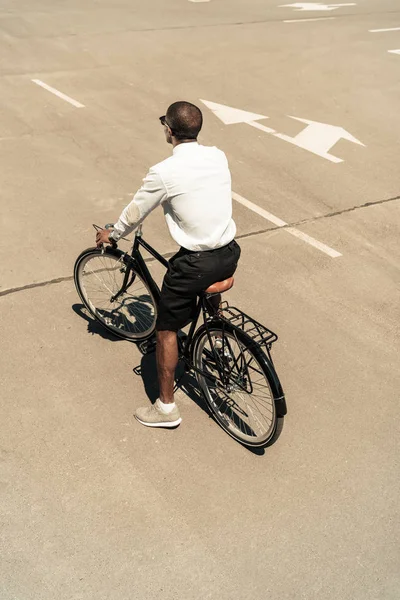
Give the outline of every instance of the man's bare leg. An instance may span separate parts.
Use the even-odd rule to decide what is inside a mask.
[[[157,331],[157,339],[156,354],[160,399],[164,404],[169,404],[174,402],[174,388],[175,372],[178,362],[178,354],[177,333],[174,331],[166,331]]]
[[[158,373],[158,377],[160,392],[160,396],[153,405],[137,408],[135,412],[135,416],[141,424],[151,427],[167,427],[175,428],[181,423],[182,419],[180,415],[179,409],[174,402],[174,387],[175,371],[178,361],[178,353],[177,334],[173,331],[159,331],[157,334],[157,343],[156,354]]]

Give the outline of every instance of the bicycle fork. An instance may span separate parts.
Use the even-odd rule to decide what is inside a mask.
[[[123,282],[121,288],[115,295],[111,296],[110,301],[111,302],[115,302],[121,295],[125,293],[128,288],[133,284],[136,278],[136,272],[134,271],[131,279],[128,284],[129,277],[131,270],[130,266],[125,266],[120,269],[120,272],[123,272],[125,270]]]

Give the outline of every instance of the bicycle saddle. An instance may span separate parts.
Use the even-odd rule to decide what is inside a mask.
[[[230,278],[215,283],[208,287],[205,291],[205,293],[209,294],[213,294],[222,293],[227,291],[233,287],[234,283],[234,277],[230,277]]]

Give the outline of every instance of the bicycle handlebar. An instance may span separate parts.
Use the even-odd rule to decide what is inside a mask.
[[[114,227],[114,223],[108,223],[103,227],[93,224],[94,229],[97,231],[101,231],[103,229],[107,229],[105,230],[111,229]],[[142,236],[143,228],[141,223],[137,228],[135,232],[135,237],[140,237]],[[112,239],[111,244],[113,247],[117,247],[117,242],[113,240]],[[123,237],[120,239],[125,239],[126,241],[130,241]]]
[[[135,236],[141,237],[143,229],[142,228],[142,224],[140,224],[137,228],[135,232]],[[113,223],[109,223],[104,226],[104,229],[110,229],[114,227],[114,225]]]

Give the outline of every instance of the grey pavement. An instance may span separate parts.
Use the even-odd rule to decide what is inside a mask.
[[[331,11],[298,11],[269,0],[191,2],[178,0],[72,2],[0,0],[0,196],[2,223],[0,309],[1,328],[0,479],[0,600],[258,599],[397,600],[400,594],[399,525],[399,285],[400,281],[399,68],[400,30],[370,33],[374,29],[400,28],[400,10],[395,0],[366,0]],[[116,219],[150,166],[169,155],[157,117],[177,98],[201,104],[206,122],[200,141],[221,147],[229,157],[235,192],[342,255],[335,259],[235,201],[233,209],[243,254],[235,286],[226,298],[280,334],[273,354],[287,396],[288,412],[281,438],[263,453],[252,453],[234,442],[210,418],[195,385],[187,378],[176,394],[184,420],[176,431],[150,431],[133,420],[135,408],[156,397],[154,354],[143,357],[135,345],[110,338],[84,314],[72,280],[73,262],[81,250],[93,244],[92,222],[102,224]],[[245,123],[225,124],[200,99],[270,117],[257,123],[293,138],[307,126],[295,117],[342,127],[365,146],[341,139],[329,152],[345,161],[337,164]],[[166,255],[175,249],[159,209],[144,223],[145,238]],[[80,109],[31,82],[38,79],[85,105]],[[163,271],[150,263],[158,282]]]

